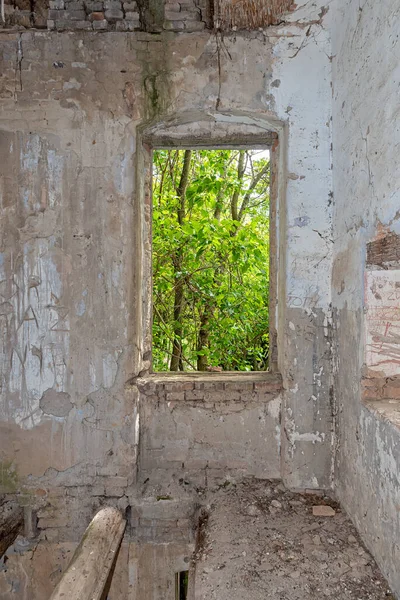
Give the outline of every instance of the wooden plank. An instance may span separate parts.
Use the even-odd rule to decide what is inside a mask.
[[[110,572],[115,561],[125,528],[126,523],[120,511],[114,508],[108,507],[99,511],[90,523],[61,580],[51,596],[50,600],[96,600],[100,600]]]

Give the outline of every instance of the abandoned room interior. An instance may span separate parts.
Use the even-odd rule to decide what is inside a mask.
[[[1,600],[205,600],[400,599],[400,184],[398,161],[400,142],[400,3],[396,0],[1,0],[0,141],[0,594]]]

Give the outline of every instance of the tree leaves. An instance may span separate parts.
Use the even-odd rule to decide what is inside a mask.
[[[250,370],[266,368],[269,342],[268,330],[269,234],[269,161],[265,152],[242,150],[209,150],[205,151],[159,150],[154,153],[153,192],[153,366],[155,371],[174,369],[203,369],[208,365],[220,366],[225,370]]]

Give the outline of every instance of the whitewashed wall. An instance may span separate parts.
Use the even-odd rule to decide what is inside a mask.
[[[396,410],[383,415],[362,404],[360,386],[363,364],[368,361],[373,368],[376,361],[367,353],[368,331],[364,324],[371,312],[364,313],[364,298],[371,306],[378,296],[370,297],[371,286],[378,286],[383,272],[371,271],[366,275],[366,247],[368,242],[387,231],[400,233],[400,187],[399,164],[400,130],[398,91],[400,71],[400,6],[396,0],[388,0],[384,2],[339,0],[336,4],[333,28],[333,74],[334,230],[333,302],[335,313],[337,352],[336,392],[339,436],[336,463],[336,488],[340,499],[355,522],[395,591],[400,595],[400,576],[398,567],[400,559],[400,481],[400,433],[394,417]],[[387,370],[388,375],[400,374],[399,366]],[[396,278],[400,285],[399,271],[392,270],[390,277]]]

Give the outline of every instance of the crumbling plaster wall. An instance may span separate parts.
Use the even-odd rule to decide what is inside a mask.
[[[372,294],[376,309],[388,308],[393,317],[386,319],[383,311],[380,318],[395,332],[398,325],[398,299],[395,313],[385,300],[386,290],[380,287],[382,277],[400,285],[400,265],[392,264],[390,270],[375,270],[367,265],[367,246],[369,242],[390,232],[399,234],[400,183],[398,173],[398,151],[400,139],[398,84],[400,53],[399,24],[400,8],[396,0],[377,3],[369,0],[358,3],[347,0],[339,0],[335,10],[333,45],[333,74],[334,222],[333,302],[335,318],[336,375],[335,381],[338,439],[336,458],[336,488],[339,498],[351,516],[393,588],[400,597],[399,547],[400,531],[400,437],[398,413],[399,402],[394,384],[384,400],[372,403],[362,403],[361,381],[368,358],[365,320],[370,318],[370,300]],[[374,340],[381,354],[381,375],[385,378],[399,374],[399,345],[394,334],[388,354],[388,339],[378,337]]]
[[[138,390],[133,380],[149,366],[138,345],[134,307],[134,250],[138,244],[135,226],[135,159],[137,126],[192,111],[228,115],[236,110],[261,115],[281,125],[282,162],[280,175],[286,194],[280,199],[279,244],[281,256],[278,296],[279,368],[283,377],[281,474],[288,485],[295,488],[325,488],[331,486],[330,321],[331,213],[331,77],[330,44],[323,2],[301,2],[282,25],[260,32],[220,37],[208,32],[185,34],[26,32],[1,34],[1,201],[2,205],[1,264],[1,453],[4,490],[23,489],[28,499],[36,494],[46,506],[40,514],[39,526],[55,539],[76,539],[99,504],[106,502],[125,507],[134,491],[139,425],[137,414]],[[280,417],[278,407],[272,414],[271,432]],[[270,442],[274,458],[278,442],[275,436]]]

